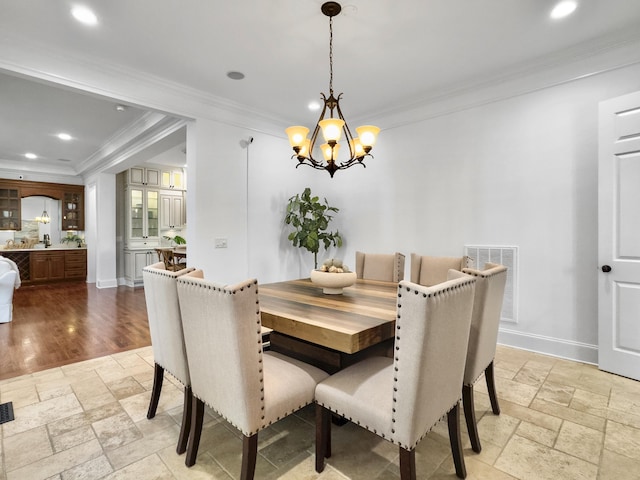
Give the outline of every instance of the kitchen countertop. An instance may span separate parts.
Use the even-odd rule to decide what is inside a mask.
[[[0,247],[0,255],[4,252],[19,252],[50,251],[54,251],[77,250],[86,250],[86,246],[78,248],[79,247],[53,246],[45,248],[44,247],[34,248],[26,249],[28,248],[15,248],[7,249],[3,247]]]

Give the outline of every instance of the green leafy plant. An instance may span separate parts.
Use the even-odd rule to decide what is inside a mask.
[[[343,241],[338,229],[334,232],[327,231],[329,224],[333,218],[332,213],[337,213],[339,209],[329,205],[326,197],[322,203],[317,196],[312,196],[310,188],[306,187],[302,194],[297,194],[288,200],[285,219],[285,223],[292,226],[295,230],[289,234],[288,238],[294,246],[308,250],[314,254],[314,269],[318,267],[317,257],[321,242],[326,250],[332,245],[341,248]]]
[[[61,239],[61,243],[67,243],[76,242],[79,246],[81,245],[83,241],[82,237],[79,236],[75,234],[67,234],[67,236],[62,238]]]
[[[162,237],[168,240],[172,240],[177,245],[182,245],[186,244],[186,239],[178,235],[173,236],[173,237],[164,235],[166,236],[164,236]]]

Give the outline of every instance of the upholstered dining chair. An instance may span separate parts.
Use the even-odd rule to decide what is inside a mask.
[[[340,371],[318,384],[316,392],[316,470],[319,474],[324,468],[324,459],[331,456],[331,411],[355,423],[399,446],[401,480],[416,480],[415,449],[420,440],[436,425],[443,416],[447,415],[450,441],[456,472],[459,478],[465,478],[466,474],[459,427],[459,408],[476,279],[468,276],[428,287],[405,281],[399,283],[394,346],[394,358],[370,357]]]
[[[379,254],[365,253],[357,251],[355,256],[356,262],[356,272],[357,278],[384,281],[398,282],[404,279],[405,257],[403,254],[397,252],[394,254]]]
[[[194,269],[185,269],[175,272],[166,269],[163,261],[148,266],[143,269],[143,280],[149,327],[154,358],[154,378],[147,418],[152,420],[155,416],[162,388],[165,370],[169,373],[183,385],[184,391],[184,402],[182,423],[177,446],[177,453],[182,455],[186,450],[191,418],[192,394],[190,376],[185,349],[182,322],[178,300],[177,287],[177,278]]]
[[[228,287],[208,281],[197,271],[178,278],[178,292],[184,327],[185,339],[194,395],[193,416],[186,460],[187,467],[195,464],[201,435],[205,403],[241,432],[243,437],[241,480],[253,479],[256,465],[258,432],[288,415],[313,402],[316,384],[329,375],[316,367],[272,351],[264,352],[262,347],[261,322],[257,280],[251,279]]]
[[[411,282],[426,286],[432,286],[446,281],[449,268],[460,271],[464,268],[473,267],[473,259],[467,256],[457,257],[433,256],[422,256],[412,252],[411,257],[410,278]]]
[[[463,275],[471,275],[477,279],[466,363],[462,389],[465,418],[472,448],[477,454],[482,450],[476,422],[473,390],[474,384],[484,371],[484,373],[493,414],[500,415],[500,410],[494,381],[494,363],[499,325],[507,275],[507,267],[497,264],[485,263],[484,270],[465,268],[460,272],[453,270],[449,270],[449,279],[457,278]]]

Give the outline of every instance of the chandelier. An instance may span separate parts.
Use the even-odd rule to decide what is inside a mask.
[[[321,8],[322,13],[329,17],[329,67],[330,71],[329,84],[329,97],[321,93],[324,103],[321,114],[310,139],[306,137],[310,129],[303,126],[292,126],[286,129],[289,141],[295,153],[292,158],[296,157],[299,163],[296,168],[301,165],[308,165],[314,168],[327,170],[332,178],[336,171],[346,169],[356,164],[366,167],[363,161],[365,156],[372,156],[370,152],[375,143],[380,128],[370,125],[361,126],[356,128],[358,136],[354,138],[345,120],[339,104],[342,93],[335,97],[333,91],[333,30],[332,25],[333,17],[339,14],[341,10],[341,4],[331,1],[323,4]],[[339,143],[343,135],[349,149],[348,159],[338,162]],[[325,161],[317,160],[313,157],[314,148],[321,130],[325,143],[319,146]]]

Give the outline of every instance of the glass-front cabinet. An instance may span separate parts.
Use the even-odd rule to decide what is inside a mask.
[[[129,188],[128,193],[129,231],[129,239],[133,241],[159,240],[159,191],[148,189]]]
[[[166,189],[185,190],[186,188],[186,184],[183,169],[177,168],[172,169],[163,169],[161,173],[161,187]]]
[[[0,188],[0,230],[21,230],[21,199],[20,190],[17,188]]]
[[[78,192],[64,192],[62,207],[62,230],[65,231],[84,230],[84,195]]]

